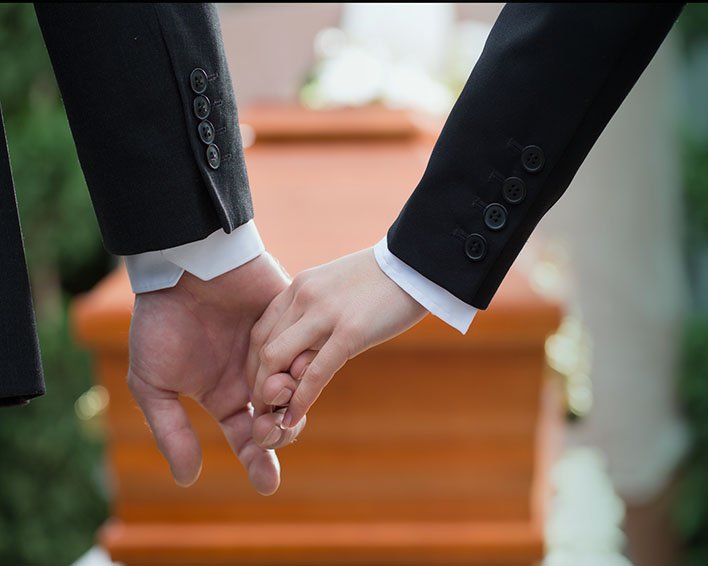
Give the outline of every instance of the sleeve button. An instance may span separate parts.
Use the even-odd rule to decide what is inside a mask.
[[[494,203],[487,206],[484,213],[484,223],[490,230],[497,231],[502,229],[506,225],[507,219],[507,210],[500,204]]]
[[[542,170],[545,163],[545,157],[543,152],[540,147],[533,145],[529,145],[522,150],[521,159],[523,168],[530,173],[536,173]]]
[[[200,95],[195,97],[193,101],[193,109],[195,114],[198,119],[203,120],[209,116],[211,107],[209,99],[205,95]]]
[[[210,144],[206,150],[207,161],[210,167],[215,170],[219,168],[220,162],[220,152],[218,146],[214,144]]]
[[[509,177],[504,182],[502,186],[503,199],[510,204],[519,204],[525,199],[526,193],[526,188],[525,183],[521,178],[515,177]]]
[[[485,257],[487,250],[487,244],[485,238],[479,234],[470,234],[465,241],[465,252],[468,258],[474,261],[481,261]]]
[[[207,84],[207,74],[203,69],[199,68],[195,68],[190,75],[190,85],[194,93],[198,94],[202,94],[206,90]]]
[[[207,120],[203,120],[198,126],[198,133],[201,140],[203,142],[206,144],[210,144],[214,141],[215,133],[214,128],[211,122]]]

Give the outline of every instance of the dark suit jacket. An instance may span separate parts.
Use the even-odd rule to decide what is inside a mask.
[[[540,219],[564,192],[591,148],[654,54],[683,8],[681,4],[508,4],[497,19],[482,54],[443,129],[422,180],[388,233],[389,250],[403,261],[462,300],[480,309],[486,308],[511,265]]]
[[[222,227],[228,232],[252,218],[253,214],[232,84],[224,52],[216,8],[205,4],[37,4],[36,11],[59,85],[106,249],[111,253],[125,255],[166,248],[201,239]],[[2,150],[0,161],[0,282],[0,404],[18,404],[45,392],[31,301],[7,153]]]
[[[496,23],[483,53],[440,136],[422,180],[387,235],[390,250],[402,260],[467,303],[484,309],[535,225],[567,187],[590,148],[654,54],[682,8],[675,5],[523,4],[506,6]],[[174,246],[203,238],[220,227],[228,232],[253,217],[237,122],[237,112],[214,8],[204,5],[107,4],[103,5],[38,5],[36,9],[57,78],[107,250],[116,254],[131,254]],[[0,310],[0,400],[22,402],[44,391],[7,155],[0,156],[0,265],[9,266],[0,281]]]

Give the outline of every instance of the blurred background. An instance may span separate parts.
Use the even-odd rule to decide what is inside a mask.
[[[708,141],[708,5],[689,4],[664,45],[600,139],[562,200],[550,211],[534,235],[535,249],[519,258],[542,294],[564,291],[571,316],[565,331],[582,342],[583,362],[567,376],[568,446],[597,447],[602,468],[626,507],[624,553],[637,565],[708,565]],[[73,297],[90,289],[118,263],[104,252],[57,88],[31,5],[0,4],[0,93],[37,314],[48,394],[25,407],[0,411],[0,565],[69,565],[94,544],[94,533],[107,516],[108,487],[102,460],[103,432],[86,419],[98,393],[92,387],[90,357],[72,342],[66,308]],[[226,50],[241,112],[264,102],[300,104],[313,109],[378,104],[446,116],[477,58],[502,4],[373,5],[275,4],[219,5]]]

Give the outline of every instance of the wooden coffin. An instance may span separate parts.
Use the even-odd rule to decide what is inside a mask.
[[[279,451],[283,482],[277,494],[268,498],[256,495],[217,427],[195,403],[184,401],[204,448],[204,468],[198,483],[187,489],[176,487],[138,408],[126,388],[128,333],[133,298],[124,269],[119,269],[74,304],[73,317],[77,339],[95,352],[96,380],[111,393],[107,416],[108,468],[113,489],[112,517],[98,535],[113,559],[129,566],[233,564],[481,564],[531,565],[543,558],[542,532],[548,462],[559,429],[558,403],[544,378],[544,340],[559,325],[560,307],[536,295],[520,272],[512,270],[489,309],[479,314],[465,337],[430,315],[407,333],[356,358],[338,373],[309,415],[307,429],[295,445]],[[258,226],[267,247],[291,274],[371,245],[383,236],[424,170],[436,133],[406,113],[374,109],[316,112],[266,106],[243,116],[245,137],[255,132],[255,141],[246,153]]]

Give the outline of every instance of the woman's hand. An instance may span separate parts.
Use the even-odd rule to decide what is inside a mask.
[[[381,271],[374,257],[373,249],[369,248],[324,265],[304,271],[297,276],[289,287],[275,298],[252,329],[247,372],[252,389],[255,412],[254,439],[263,447],[276,448],[292,439],[292,434],[286,434],[283,429],[296,427],[338,369],[358,354],[405,331],[423,318],[428,312]]]

